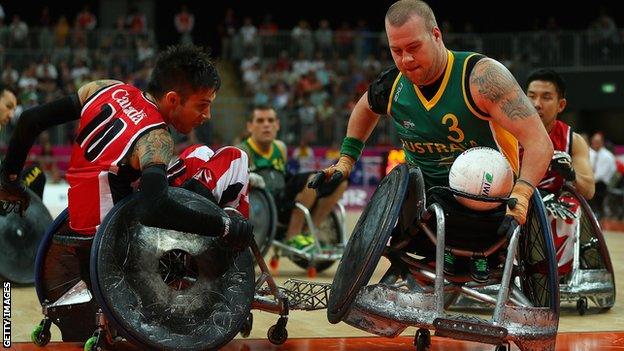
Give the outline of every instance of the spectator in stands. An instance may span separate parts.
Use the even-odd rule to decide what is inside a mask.
[[[0,130],[6,125],[10,122],[14,115],[17,105],[17,100],[15,94],[7,86],[0,82]]]
[[[605,147],[604,136],[602,132],[596,132],[591,138],[589,155],[590,163],[594,173],[595,185],[595,193],[594,197],[590,203],[593,210],[598,218],[602,218],[604,202],[606,196],[608,187],[610,184],[616,171],[616,162],[614,154]]]
[[[321,19],[319,23],[319,27],[314,31],[314,36],[315,42],[317,46],[316,49],[322,53],[324,59],[328,60],[331,58],[333,50],[333,32],[327,19]]]
[[[11,42],[10,46],[14,49],[21,49],[28,48],[28,39],[29,27],[26,22],[22,21],[20,15],[14,14],[12,22],[9,27],[11,35]]]
[[[286,170],[287,156],[287,151],[285,143],[277,139],[277,133],[280,128],[280,123],[274,109],[267,106],[256,106],[253,111],[247,123],[247,130],[251,136],[237,146],[249,154],[250,172],[262,172],[267,171],[271,179],[265,179],[268,188],[273,194],[278,205],[278,213],[281,223],[289,223],[285,239],[286,243],[297,249],[313,248],[314,240],[304,229],[304,217],[301,211],[293,210],[295,200],[311,210],[313,223],[318,226],[329,214],[347,187],[347,182],[343,181],[332,185],[321,187],[318,192],[305,186],[313,176],[314,172],[291,174]]]
[[[193,44],[192,32],[194,28],[195,20],[194,14],[189,11],[187,4],[182,4],[179,12],[175,14],[174,19],[174,24],[177,31],[179,35],[179,43],[184,44]]]

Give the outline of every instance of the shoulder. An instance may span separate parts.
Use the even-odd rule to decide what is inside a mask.
[[[485,57],[480,60],[475,64],[473,69],[469,76],[471,89],[474,97],[481,97],[493,102],[498,102],[508,93],[516,89],[517,83],[510,71],[501,63],[493,59]]]
[[[386,114],[387,110],[387,107],[394,83],[400,72],[398,68],[393,65],[380,73],[374,81],[369,85],[368,92],[368,101],[370,109],[377,114]]]
[[[122,84],[123,82],[116,80],[98,80],[87,83],[79,88],[78,93],[79,98],[81,103],[84,104],[93,94],[102,89],[116,84]]]
[[[277,139],[276,138],[275,143],[280,151],[284,159],[287,159],[287,147],[285,143],[282,141]]]

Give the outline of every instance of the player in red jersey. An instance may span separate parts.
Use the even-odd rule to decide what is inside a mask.
[[[114,80],[99,80],[85,84],[74,94],[24,111],[10,141],[0,174],[0,200],[18,203],[23,210],[28,206],[28,196],[18,178],[29,150],[38,134],[49,127],[75,120],[80,120],[76,138],[73,142],[71,160],[67,175],[69,185],[69,225],[72,230],[81,235],[93,235],[104,217],[116,203],[133,192],[132,184],[140,180],[139,202],[136,209],[140,221],[145,225],[211,236],[219,236],[236,248],[245,248],[252,238],[252,226],[244,219],[224,217],[186,208],[169,197],[166,168],[173,156],[174,144],[167,127],[172,127],[184,134],[211,118],[210,109],[220,86],[220,78],[208,55],[196,46],[174,46],[161,53],[157,60],[145,93],[133,86]]]
[[[542,193],[549,193],[544,197],[551,225],[559,268],[560,277],[570,272],[574,253],[574,241],[580,210],[578,201],[571,197],[558,197],[565,181],[571,182],[579,193],[587,199],[592,199],[595,190],[593,174],[589,161],[589,148],[582,136],[574,132],[569,125],[557,119],[558,114],[565,109],[567,102],[565,96],[565,82],[554,70],[541,69],[532,73],[527,80],[527,95],[538,112],[553,144],[555,151],[550,167],[538,186]]]

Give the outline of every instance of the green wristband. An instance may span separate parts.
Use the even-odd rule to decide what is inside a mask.
[[[365,144],[357,138],[349,137],[345,137],[342,143],[340,153],[348,156],[352,158],[357,161],[361,154]]]

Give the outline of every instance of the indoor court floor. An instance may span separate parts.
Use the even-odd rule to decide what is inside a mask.
[[[250,336],[246,340],[238,336],[223,349],[229,351],[278,350],[414,350],[413,339],[415,328],[407,328],[400,337],[392,339],[377,337],[343,323],[331,324],[326,320],[326,310],[308,311],[291,311],[287,327],[289,338],[285,344],[278,346],[272,345],[267,339],[266,332],[277,320],[278,316],[270,313],[254,310],[254,325]],[[584,316],[579,316],[574,306],[570,305],[562,309],[556,351],[609,350],[624,350],[624,299],[623,295],[624,239],[624,232],[608,231],[605,234],[616,275],[616,282],[618,291],[616,304],[610,311],[600,313],[598,308],[590,308]],[[12,287],[12,350],[82,350],[82,345],[60,343],[60,334],[54,325],[52,329],[52,342],[44,349],[35,346],[29,342],[32,329],[41,319],[41,310],[33,287]],[[432,336],[432,350],[463,350],[467,351],[494,350],[492,345],[455,341]],[[275,276],[278,285],[290,278],[307,280],[306,271],[294,265],[287,258],[282,258]],[[314,281],[331,283],[337,263],[328,270],[318,274]],[[349,213],[346,225],[348,234],[357,220],[358,213]],[[371,281],[377,281],[387,265],[383,258]],[[127,345],[122,345],[122,349],[134,349]],[[488,318],[492,315],[483,314],[482,317]],[[512,350],[518,350],[516,346],[512,344]]]

